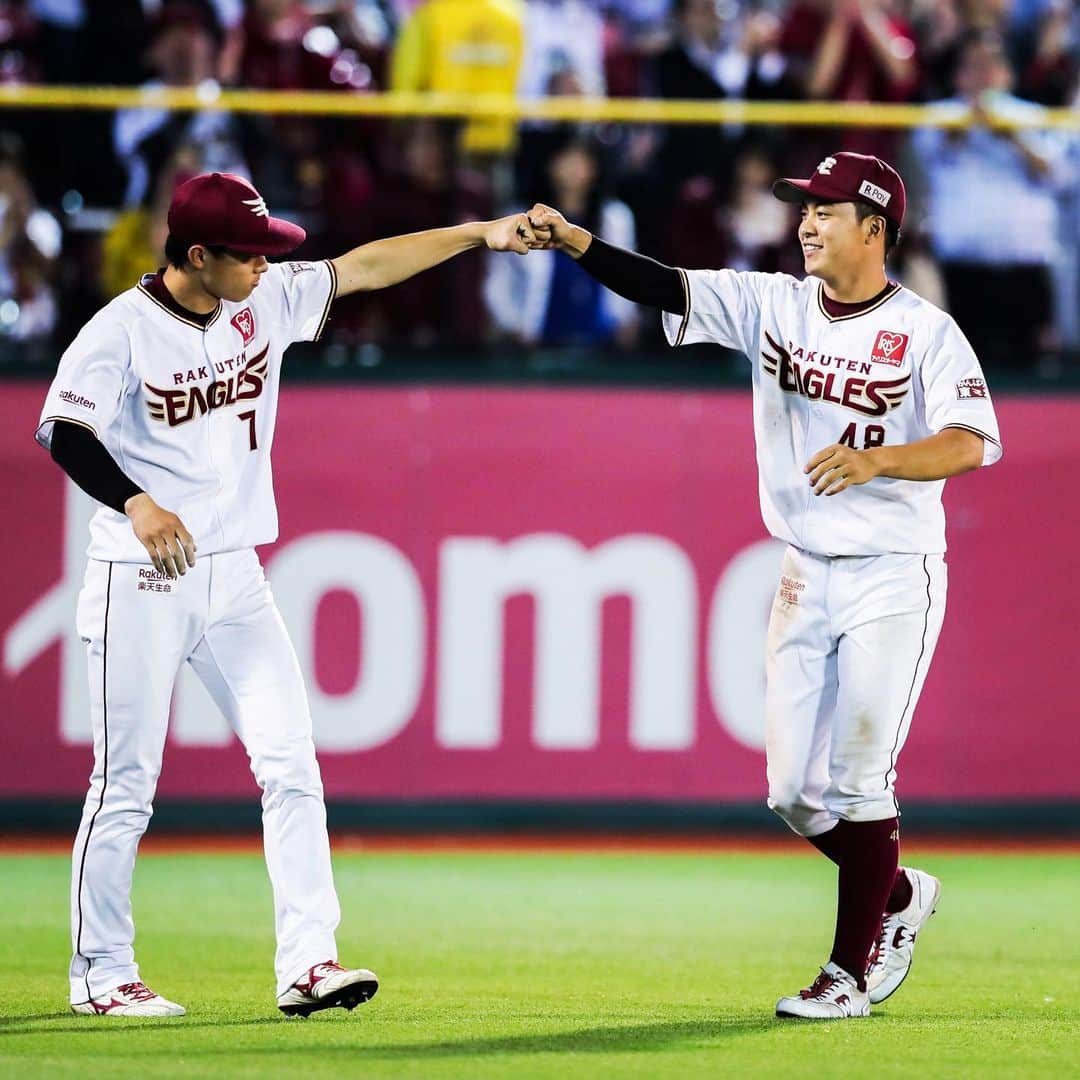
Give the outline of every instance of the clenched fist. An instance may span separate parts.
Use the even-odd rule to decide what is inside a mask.
[[[484,241],[487,248],[494,251],[510,251],[524,255],[535,245],[536,237],[527,215],[518,213],[487,223],[484,234]]]
[[[536,203],[526,216],[535,234],[535,242],[530,245],[533,249],[540,250],[554,249],[562,251],[574,258],[580,258],[587,249],[592,240],[592,235],[587,231],[568,222],[558,210],[544,204]]]
[[[195,566],[195,542],[178,515],[159,507],[147,493],[139,493],[126,500],[124,510],[130,521],[135,535],[147,550],[155,569],[174,579],[186,573],[187,568]]]

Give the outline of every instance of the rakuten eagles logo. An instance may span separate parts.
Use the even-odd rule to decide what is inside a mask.
[[[171,428],[202,416],[213,410],[258,398],[262,394],[268,372],[269,342],[260,352],[226,379],[216,379],[204,388],[198,385],[188,387],[163,389],[144,383],[150,415],[154,420],[166,422]]]
[[[882,417],[900,405],[909,390],[911,373],[898,378],[881,380],[865,377],[873,372],[870,363],[849,360],[795,347],[788,349],[779,344],[766,331],[765,336],[775,355],[765,351],[761,353],[763,370],[775,379],[783,392],[798,394],[810,400],[824,400],[869,417]]]

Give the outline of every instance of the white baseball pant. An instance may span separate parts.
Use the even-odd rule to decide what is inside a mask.
[[[175,582],[146,566],[90,560],[78,602],[77,629],[87,646],[95,762],[74,847],[71,898],[73,957],[70,969],[71,1002],[77,1004],[137,978],[130,892],[137,847],[150,819],[166,734],[173,686],[182,663],[189,661],[243,744],[262,793],[264,847],[275,907],[277,993],[281,994],[313,964],[337,957],[334,933],[341,915],[332,877],[322,784],[312,739],[312,724],[299,665],[254,550],[204,556]]]
[[[766,747],[770,805],[797,834],[812,838],[831,829],[837,820],[870,821],[892,818],[899,812],[894,795],[897,759],[904,745],[942,625],[946,594],[946,566],[942,554],[896,554],[860,557],[826,557],[788,547],[769,624],[766,665]]]

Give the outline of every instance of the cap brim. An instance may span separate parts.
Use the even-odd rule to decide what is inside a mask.
[[[807,201],[822,201],[853,202],[857,199],[849,193],[830,188],[818,180],[814,182],[814,190],[811,191],[811,180],[788,178],[781,178],[774,183],[772,191],[776,198],[787,203],[800,204]]]
[[[784,178],[774,182],[772,189],[773,195],[779,200],[790,203],[800,203],[806,200],[809,181]]]
[[[899,228],[901,223],[883,207],[866,198],[832,188],[818,180],[813,181],[790,178],[784,178],[776,181],[773,186],[772,191],[775,197],[784,202],[798,205],[808,201],[821,202],[842,202],[861,203],[872,208]]]
[[[245,253],[264,255],[279,255],[288,253],[302,244],[306,237],[306,231],[301,227],[285,220],[271,217],[267,221],[267,231],[257,244],[244,246]]]

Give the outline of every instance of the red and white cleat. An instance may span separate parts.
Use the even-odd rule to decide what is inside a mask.
[[[781,998],[776,1005],[776,1016],[784,1018],[793,1017],[807,1019],[832,1020],[870,1016],[870,1002],[867,992],[859,990],[856,981],[848,972],[831,962],[824,966],[812,985],[795,996]]]
[[[186,1015],[184,1007],[157,994],[140,981],[120,985],[107,993],[80,1003],[70,1005],[72,1012],[77,1014],[128,1017],[172,1017]]]
[[[869,957],[866,975],[866,982],[871,1003],[877,1004],[887,999],[898,989],[910,971],[916,938],[935,910],[941,891],[941,882],[926,872],[910,868],[903,869],[912,886],[912,898],[907,907],[900,912],[884,916],[877,941]]]
[[[306,1017],[314,1012],[330,1008],[340,1007],[350,1010],[374,996],[378,989],[378,979],[374,973],[366,969],[347,969],[335,962],[329,961],[314,966],[287,991],[278,998],[278,1007],[285,1015]]]

